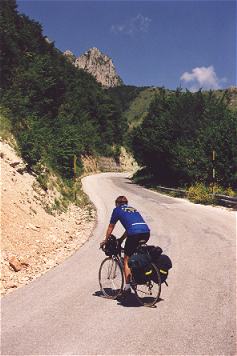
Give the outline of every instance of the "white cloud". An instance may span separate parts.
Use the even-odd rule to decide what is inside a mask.
[[[114,33],[122,33],[128,35],[132,37],[138,33],[144,33],[148,32],[150,24],[152,20],[148,17],[146,17],[140,14],[137,15],[137,16],[130,19],[126,23],[117,25],[112,25],[110,30]]]
[[[212,65],[208,67],[197,67],[193,69],[191,73],[187,72],[183,73],[180,79],[186,83],[189,83],[191,86],[188,88],[192,91],[196,91],[200,89],[200,88],[207,89],[217,89],[221,88],[221,83],[227,80],[224,78],[220,79],[216,74],[214,67]]]

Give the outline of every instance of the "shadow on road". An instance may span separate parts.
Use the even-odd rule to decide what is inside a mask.
[[[129,178],[125,178],[126,183],[125,181],[126,184],[129,184],[138,185]]]
[[[144,306],[140,304],[136,297],[134,293],[131,293],[125,297],[121,296],[114,300],[112,298],[111,301],[117,301],[117,305],[119,305],[125,307],[140,307]],[[101,291],[97,291],[92,295],[95,296],[107,299],[103,294]],[[164,300],[160,298],[157,303],[158,303]],[[157,308],[157,305],[156,305],[152,307],[155,308]]]
[[[95,296],[100,297],[105,299],[109,299],[105,297],[101,291],[97,291],[93,293],[92,296]]]
[[[117,305],[119,305],[125,307],[140,307],[142,306],[138,301],[136,298],[134,293],[130,293],[132,294],[126,295],[126,297],[121,296],[117,298]]]
[[[122,306],[125,307],[143,307],[143,305],[139,303],[139,302],[135,296],[136,295],[132,293],[124,298],[117,298],[118,303],[117,304]],[[158,303],[164,300],[160,298],[157,303]],[[157,304],[152,307],[153,308],[157,308]]]

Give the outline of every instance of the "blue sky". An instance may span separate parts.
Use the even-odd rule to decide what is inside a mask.
[[[163,86],[174,90],[178,85],[195,91],[201,87],[209,89],[225,88],[236,84],[236,1],[204,1],[200,0],[172,1],[139,1],[131,0],[117,1],[113,0],[107,1],[93,1],[17,0],[19,12],[24,13],[42,24],[45,33],[50,39],[55,41],[55,46],[63,51],[69,49],[77,56],[83,53],[92,47],[97,47],[112,58],[118,73],[126,84],[136,85]]]

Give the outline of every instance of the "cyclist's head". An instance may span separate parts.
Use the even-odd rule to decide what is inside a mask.
[[[128,201],[126,197],[124,196],[119,196],[115,201],[115,205],[118,206],[125,204],[128,204]]]

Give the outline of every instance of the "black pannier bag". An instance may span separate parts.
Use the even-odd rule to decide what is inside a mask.
[[[157,258],[154,262],[158,269],[160,273],[161,279],[161,283],[164,283],[166,280],[168,276],[169,270],[170,269],[172,268],[172,264],[171,260],[167,255],[163,254],[161,254],[158,259]],[[158,283],[156,274],[154,274],[152,278],[155,283]]]
[[[160,247],[156,246],[158,247],[151,245],[144,245],[146,246],[142,246],[139,248],[139,252],[146,254],[148,253],[150,256],[152,260],[153,261],[154,261],[159,258],[160,254],[161,255],[163,251]]]
[[[145,284],[149,277],[152,273],[151,260],[150,256],[147,254],[139,253],[135,253],[130,257],[128,261],[128,265],[132,272],[133,277],[136,283],[139,284]]]
[[[152,261],[154,261],[158,260],[158,259],[161,255],[163,251],[159,246],[155,247],[154,245],[152,250],[151,248],[150,254]]]
[[[103,250],[107,256],[117,255],[118,253],[120,256],[121,250],[121,246],[119,242],[120,241],[117,241],[115,236],[114,235],[110,235],[110,236],[106,243],[103,247]]]

